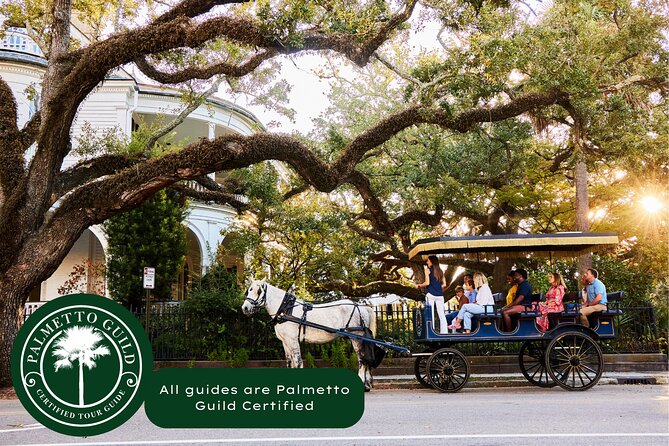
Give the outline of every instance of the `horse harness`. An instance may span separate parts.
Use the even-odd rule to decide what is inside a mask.
[[[292,293],[286,292],[278,309],[271,322],[273,324],[280,324],[289,321],[300,324],[300,334],[297,339],[303,342],[305,338],[307,325],[306,321],[308,312],[314,308],[313,304],[304,302],[301,303],[302,309],[302,314],[300,318],[293,316],[293,310],[301,304],[296,304],[296,298]],[[344,331],[365,331],[366,327],[358,303],[354,303],[354,308],[350,315],[345,327],[338,329]],[[359,315],[362,327],[349,327],[356,310]]]
[[[296,303],[296,298],[292,293],[286,292],[278,309],[271,322],[274,325],[283,323],[287,321],[292,321],[297,318],[293,316],[293,309],[298,306]],[[304,341],[306,329],[306,325],[305,322],[307,317],[307,313],[313,309],[313,304],[304,302],[301,304],[303,312],[301,317],[299,320],[301,341]]]

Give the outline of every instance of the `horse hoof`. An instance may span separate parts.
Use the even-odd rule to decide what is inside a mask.
[[[365,392],[369,392],[371,391],[371,387],[367,386],[365,386],[364,390]]]

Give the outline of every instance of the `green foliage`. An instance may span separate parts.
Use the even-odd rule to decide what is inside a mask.
[[[666,351],[666,344],[669,337],[669,278],[663,278],[654,288],[650,296],[650,300],[656,312],[657,323],[664,341],[665,347],[665,353]]]
[[[82,126],[80,133],[76,138],[77,143],[73,149],[73,153],[82,157],[90,157],[102,154],[121,154],[126,153],[128,146],[125,136],[119,126],[99,131],[96,131],[89,122],[84,122]]]
[[[270,165],[255,165],[244,172],[243,182],[254,213],[248,212],[224,234],[233,235],[231,243],[226,247],[238,256],[251,259],[244,268],[257,278],[263,277],[268,269],[272,271],[272,284],[287,290],[292,284],[297,287],[296,293],[302,297],[309,296],[314,288],[323,282],[335,280],[364,280],[366,259],[378,245],[360,238],[344,224],[348,216],[335,208],[335,200],[327,195],[308,192],[283,203],[282,195],[277,186],[277,175]]]
[[[187,311],[191,312],[197,317],[207,318],[208,317],[215,318],[220,315],[237,314],[243,302],[243,290],[238,286],[236,274],[227,270],[223,265],[215,264],[209,268],[209,270],[199,281],[194,283],[188,293],[188,297],[182,304]]]
[[[328,345],[327,344],[325,345],[321,345],[320,348],[320,357],[325,361],[329,361],[330,359],[330,349]]]
[[[358,370],[358,358],[356,353],[352,351],[349,355],[346,367],[355,372],[359,371]]]
[[[247,366],[249,358],[249,354],[248,350],[244,348],[239,348],[241,349],[236,350],[230,363],[230,368],[244,368]]]
[[[346,351],[346,345],[342,342],[333,342],[331,350],[330,361],[331,367],[336,368],[348,368],[348,357]]]
[[[228,367],[239,369],[244,368],[248,365],[249,359],[249,351],[244,348],[240,348],[233,351],[229,350],[223,342],[207,354],[207,360],[212,361],[216,361],[227,362]]]
[[[187,298],[182,304],[182,308],[187,318],[197,325],[197,332],[203,343],[202,347],[210,360],[227,361],[235,361],[235,348],[240,339],[230,339],[230,331],[228,325],[233,323],[239,316],[244,294],[236,282],[236,274],[228,271],[222,266],[216,264],[211,267],[208,273],[192,286]]]
[[[314,357],[311,353],[312,352],[307,352],[303,357],[303,362],[304,368],[316,368],[315,358]]]
[[[220,361],[224,362],[229,360],[229,353],[222,344],[207,353],[207,360],[212,361]]]
[[[143,267],[150,267],[156,268],[155,289],[150,292],[156,299],[169,300],[172,294],[172,285],[176,280],[179,269],[183,266],[186,249],[186,234],[182,223],[187,211],[183,198],[173,191],[160,191],[154,197],[135,210],[118,215],[105,222],[104,228],[109,240],[107,275],[111,296],[125,305],[137,307],[144,304],[144,290],[142,286]]]
[[[140,0],[76,0],[71,3],[73,15],[86,26],[92,40],[98,40],[111,24],[116,31],[137,17],[137,13],[151,3]],[[0,14],[3,18],[2,30],[11,27],[30,28],[33,40],[37,41],[43,50],[47,49],[50,41],[53,0],[22,0],[18,2],[13,1],[0,3]],[[72,46],[76,47],[77,43],[76,39],[72,39]]]
[[[599,278],[605,285],[608,292],[625,291],[624,304],[628,306],[642,306],[652,302],[651,297],[654,286],[652,277],[648,276],[645,271],[640,270],[627,262],[614,256],[606,255],[593,255],[593,267],[599,272]],[[569,291],[579,291],[581,287],[578,282],[581,273],[577,269],[577,259],[569,259],[567,260],[556,260],[551,264],[542,260],[527,261],[518,265],[527,268],[529,275],[528,281],[532,284],[534,292],[545,292],[548,288],[548,273],[557,272],[562,274]]]

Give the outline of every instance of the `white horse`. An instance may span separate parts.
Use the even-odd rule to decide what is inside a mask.
[[[304,302],[300,300],[284,299],[286,292],[263,281],[256,280],[252,282],[246,293],[242,309],[245,315],[250,315],[264,306],[271,317],[276,317],[277,313],[283,314],[292,312],[292,316],[300,319],[304,317],[306,321],[339,330],[345,328],[352,328],[351,333],[364,336],[363,327],[370,328],[373,337],[375,335],[376,321],[373,309],[350,300],[341,300],[324,304],[314,304],[309,310],[305,312],[303,308]],[[318,344],[329,342],[342,335],[329,332],[290,321],[276,323],[275,328],[276,336],[282,341],[288,366],[292,368],[302,368],[303,364],[300,347],[300,341]],[[365,386],[366,391],[371,390],[373,383],[370,366],[365,358],[364,340],[349,338],[358,357],[359,375]]]

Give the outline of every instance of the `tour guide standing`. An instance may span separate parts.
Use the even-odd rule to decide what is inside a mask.
[[[426,287],[426,305],[431,306],[433,316],[435,304],[440,323],[440,334],[447,334],[447,324],[444,307],[445,307],[442,287],[446,287],[445,277],[440,267],[438,259],[435,255],[430,255],[427,260],[427,266],[424,268],[425,272],[425,282],[421,284],[416,285],[416,288]]]
[[[588,316],[595,312],[607,310],[607,298],[606,287],[598,278],[598,271],[592,268],[586,270],[583,276],[587,283],[586,290],[587,296],[584,298],[582,307],[580,311],[580,322],[582,325],[589,326]]]

